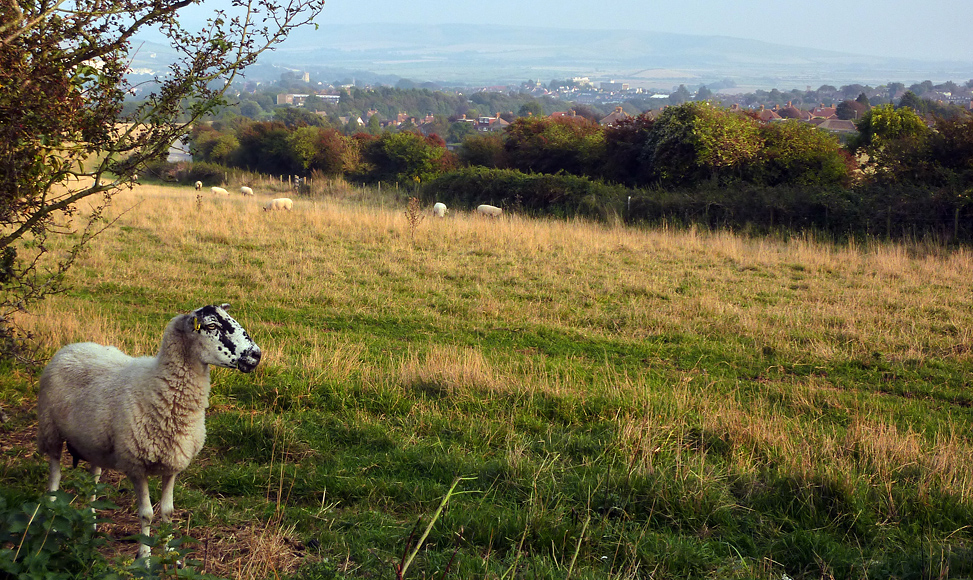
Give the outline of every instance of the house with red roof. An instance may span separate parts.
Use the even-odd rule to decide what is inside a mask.
[[[837,114],[836,107],[826,107],[823,103],[809,111],[810,118],[812,119],[816,118],[827,119],[837,119]]]
[[[624,112],[622,106],[616,106],[613,112],[601,119],[598,123],[602,126],[611,126],[617,124],[619,121],[630,118],[630,115]]]
[[[763,122],[769,122],[783,119],[776,111],[770,109],[766,109],[762,104],[757,112],[757,118]]]

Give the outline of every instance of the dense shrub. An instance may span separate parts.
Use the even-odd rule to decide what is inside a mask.
[[[495,169],[508,168],[507,157],[502,136],[497,133],[467,135],[457,153],[460,162],[467,166],[477,166]]]
[[[422,198],[427,201],[441,201],[451,206],[471,208],[483,203],[487,203],[505,208],[509,211],[521,211],[533,215],[555,215],[569,217],[577,216],[602,219],[621,214],[628,189],[621,186],[612,186],[583,177],[568,175],[527,174],[517,170],[470,167],[442,174],[422,188]]]
[[[604,134],[597,123],[581,117],[540,118],[523,117],[517,119],[506,129],[503,142],[508,166],[526,172],[551,173],[563,172],[578,175],[595,175],[598,171],[604,159]]]
[[[451,163],[443,158],[448,157],[443,140],[436,136],[425,137],[413,132],[392,133],[386,132],[377,138],[359,137],[364,162],[356,176],[364,181],[377,182],[419,183],[428,181],[436,176],[444,166],[448,167]]]
[[[189,164],[184,171],[177,172],[177,180],[180,184],[184,184],[188,185],[200,181],[206,186],[211,186],[220,185],[224,183],[227,171],[226,167],[212,163],[201,162]]]
[[[218,164],[206,162],[178,162],[158,161],[148,166],[146,170],[147,176],[166,182],[184,185],[190,185],[200,180],[206,187],[223,184],[228,168]]]
[[[318,129],[315,134],[314,153],[311,159],[310,168],[328,176],[337,176],[356,171],[361,161],[361,153],[357,141],[350,137],[345,136],[335,129]]]
[[[973,116],[946,119],[936,118],[934,131],[926,129],[909,133],[884,141],[880,147],[870,149],[874,174],[872,181],[887,186],[902,185],[906,184],[919,187],[937,187],[946,189],[945,195],[957,197],[966,204],[971,202],[973,182]]]
[[[290,141],[292,130],[287,128],[283,123],[273,122],[258,122],[245,125],[236,132],[240,145],[237,161],[240,167],[272,175],[277,174],[296,174],[302,170],[301,163],[292,156],[292,147]]]
[[[599,173],[601,177],[607,180],[633,186],[642,183],[647,183],[651,180],[650,167],[641,162],[642,154],[654,126],[654,120],[647,114],[642,114],[638,116],[623,119],[604,129],[605,137],[605,148],[604,163]]]
[[[849,143],[853,150],[861,149],[872,155],[879,154],[885,145],[900,139],[924,139],[929,133],[929,129],[923,119],[909,107],[895,108],[891,103],[872,108],[866,112],[856,124],[858,135]]]
[[[796,121],[786,121],[761,125],[759,132],[763,145],[750,167],[748,180],[757,184],[773,186],[782,185],[809,187],[849,186],[854,164],[852,157],[841,146],[835,137],[818,129],[812,125]]]
[[[771,187],[740,183],[733,187],[722,187],[716,181],[692,188],[643,190],[634,192],[626,216],[630,222],[700,224],[713,228],[746,228],[753,231],[768,231],[779,228],[806,229],[846,233],[853,231],[858,220],[848,218],[848,211],[855,211],[855,195],[849,190],[838,188],[829,189],[785,186]]]
[[[675,107],[666,108],[654,123],[644,146],[640,162],[648,166],[648,173],[662,185],[668,187],[685,187],[716,179],[723,181],[739,179],[758,156],[763,145],[757,122],[748,116],[713,107],[706,103],[692,102]]]

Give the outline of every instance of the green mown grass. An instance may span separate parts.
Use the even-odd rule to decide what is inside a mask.
[[[68,341],[97,340],[140,354],[153,354],[167,319],[205,303],[227,302],[265,352],[261,366],[250,376],[215,368],[205,450],[176,483],[177,527],[202,542],[195,555],[212,572],[238,578],[394,578],[396,567],[458,476],[462,478],[406,575],[415,578],[605,578],[973,578],[973,457],[971,395],[971,252],[916,245],[835,246],[806,239],[750,239],[727,233],[630,229],[575,222],[476,219],[454,208],[449,219],[421,221],[413,239],[402,208],[380,208],[336,200],[297,200],[294,212],[267,214],[254,200],[205,200],[200,211],[190,190],[147,186],[116,199],[117,211],[139,204],[97,241],[72,273],[72,291],[45,302],[26,323],[49,354]],[[4,445],[0,484],[10,502],[39,497],[47,468],[29,444],[37,376],[7,366],[0,371],[0,398],[10,419],[2,428],[16,443]],[[134,500],[123,482],[113,518],[130,517]],[[117,541],[117,551],[130,556],[135,547]]]

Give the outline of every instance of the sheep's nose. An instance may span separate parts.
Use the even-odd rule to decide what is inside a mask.
[[[255,346],[243,355],[245,356],[240,357],[238,364],[238,369],[244,373],[248,373],[254,370],[258,366],[261,356],[260,348]]]

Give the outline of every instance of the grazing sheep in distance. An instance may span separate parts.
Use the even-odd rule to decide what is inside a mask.
[[[437,217],[444,218],[448,210],[445,204],[440,202],[434,204],[432,210],[432,214]]]
[[[264,211],[285,210],[291,210],[293,206],[293,201],[289,198],[279,198],[271,200],[264,208]]]
[[[252,188],[246,186],[242,186],[240,189],[241,193],[245,196],[253,196],[254,192]]]
[[[484,204],[480,205],[476,208],[476,212],[481,215],[498,218],[502,216],[502,209],[491,205]]]
[[[200,191],[201,190],[203,185],[201,181],[196,181],[194,185],[196,191]]]
[[[229,192],[225,189],[221,187],[217,187],[213,186],[215,187],[211,187],[211,192],[215,195],[228,196]]]
[[[173,489],[176,476],[187,467],[200,450],[205,439],[205,412],[210,392],[210,365],[237,369],[245,373],[253,371],[259,363],[261,351],[238,322],[227,314],[228,304],[203,306],[190,313],[176,316],[166,325],[158,355],[134,358],[113,347],[92,343],[74,343],[61,348],[45,367],[40,379],[37,408],[37,440],[39,451],[48,457],[50,471],[48,490],[58,491],[61,477],[60,459],[64,442],[74,458],[88,462],[96,484],[104,468],[121,471],[131,480],[138,497],[138,512],[142,535],[149,536],[153,513],[146,476],[162,477],[160,512],[163,521],[169,521],[173,510]],[[138,558],[150,555],[149,545],[140,544]]]

